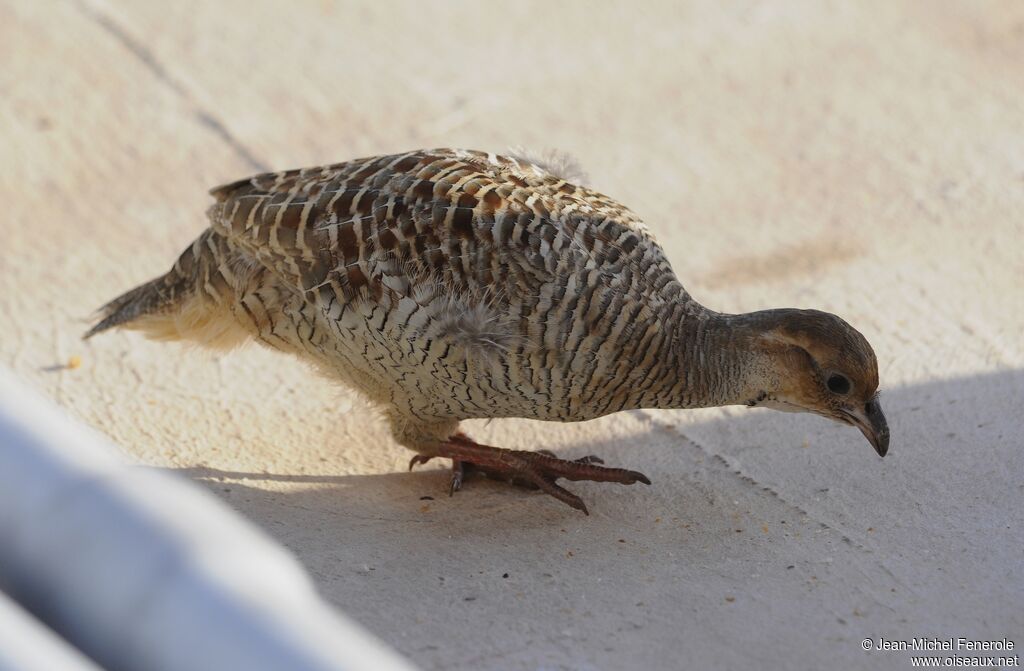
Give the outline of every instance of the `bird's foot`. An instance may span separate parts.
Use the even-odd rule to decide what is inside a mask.
[[[556,484],[555,479],[562,478],[575,481],[584,480],[633,484],[638,481],[650,485],[649,479],[639,472],[601,466],[603,460],[593,455],[570,461],[556,458],[550,451],[542,450],[535,452],[504,449],[478,444],[460,432],[444,443],[431,454],[416,454],[409,462],[410,471],[415,465],[426,463],[435,457],[452,458],[452,472],[449,490],[450,495],[460,489],[465,478],[472,472],[479,472],[490,478],[532,489],[538,489],[589,515],[585,504],[579,497]]]

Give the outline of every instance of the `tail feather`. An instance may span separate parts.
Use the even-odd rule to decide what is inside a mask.
[[[144,331],[149,338],[163,340],[188,339],[213,347],[230,347],[249,337],[233,317],[230,306],[234,302],[235,289],[222,272],[226,258],[220,258],[232,253],[226,242],[209,229],[184,251],[170,271],[123,294],[104,305],[97,313],[98,322],[83,335],[84,340],[115,327]]]
[[[165,275],[145,283],[127,292],[107,303],[98,310],[99,321],[84,334],[83,339],[88,339],[97,334],[112,328],[125,325],[142,317],[157,315],[174,309],[179,298],[189,290],[187,278],[178,276],[173,270]]]

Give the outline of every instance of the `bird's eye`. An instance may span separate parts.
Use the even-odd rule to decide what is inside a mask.
[[[851,384],[848,378],[840,374],[831,374],[827,381],[828,389],[832,392],[838,394],[847,394],[850,390]]]

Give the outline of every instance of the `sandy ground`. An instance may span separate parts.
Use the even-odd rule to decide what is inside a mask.
[[[0,196],[3,201],[0,360],[145,463],[200,480],[296,553],[331,600],[425,669],[910,668],[909,652],[862,652],[863,639],[959,636],[1024,640],[1024,457],[1021,426],[1024,395],[1024,7],[1020,3],[768,2],[643,4],[644,11],[586,3],[420,4],[23,2],[0,3]],[[835,311],[863,330],[877,350],[893,438],[890,456],[881,461],[857,432],[816,418],[741,409],[628,413],[570,426],[508,419],[469,427],[483,441],[514,448],[550,448],[567,457],[593,453],[652,476],[652,488],[574,484],[591,506],[590,518],[539,495],[478,481],[448,499],[440,466],[408,475],[406,454],[352,397],[288,358],[253,347],[219,356],[121,334],[80,342],[88,313],[116,294],[166,269],[204,225],[205,188],[253,172],[429,146],[459,146],[495,150],[519,144],[577,154],[593,184],[643,213],[687,286],[705,304],[727,312],[793,305]]]

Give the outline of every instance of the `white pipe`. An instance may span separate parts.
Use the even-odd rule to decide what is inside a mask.
[[[166,473],[126,465],[104,438],[76,422],[0,369],[0,586],[73,644],[107,668],[164,671],[307,669],[410,670],[412,666],[348,619],[335,612],[318,597],[309,578],[290,554],[197,485]]]

